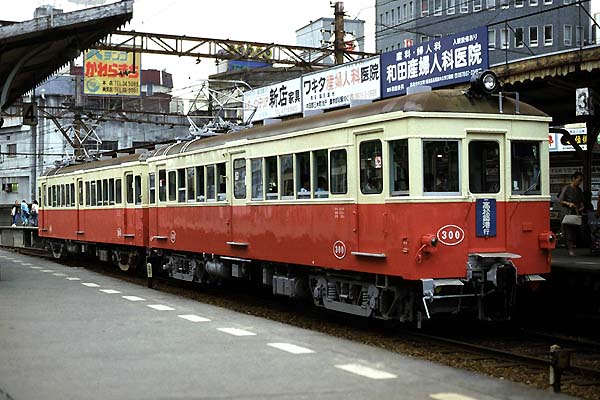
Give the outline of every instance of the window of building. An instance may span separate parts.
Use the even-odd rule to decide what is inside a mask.
[[[529,5],[532,6],[537,6],[538,4],[538,0],[529,0]]]
[[[136,205],[142,204],[142,182],[141,175],[136,175],[134,179],[134,200]]]
[[[404,4],[403,7],[403,14],[402,21],[404,22],[408,20],[408,17],[407,4]]]
[[[495,0],[486,0],[486,6],[488,10],[492,10],[495,9]]]
[[[572,26],[570,25],[564,25],[563,30],[564,45],[566,46],[570,46],[572,43]]]
[[[205,185],[204,166],[198,166],[194,169],[196,169],[195,175],[196,179],[195,188],[196,186],[196,201],[200,202],[204,202],[205,200]]]
[[[7,157],[12,158],[16,157],[17,155],[17,144],[8,144],[7,147]]]
[[[441,15],[442,15],[442,0],[433,0],[434,4],[434,15],[438,16]]]
[[[442,140],[425,140],[423,143],[423,175],[424,193],[429,194],[459,194],[459,142],[456,140],[450,140],[446,141]]]
[[[423,43],[429,41],[429,36],[422,35],[421,37],[420,35],[420,43]]]
[[[481,11],[482,7],[482,0],[473,0],[473,12],[477,12]]]
[[[491,49],[495,49],[496,47],[496,31],[494,30],[489,30],[488,33],[488,48]]]
[[[116,204],[121,204],[122,202],[122,182],[121,178],[117,178],[115,181],[115,200]]]
[[[382,192],[383,186],[383,172],[382,145],[380,140],[374,140],[360,143],[360,165],[360,185],[361,193],[366,194],[378,194]]]
[[[492,141],[471,141],[469,145],[469,189],[471,193],[498,193],[500,190],[500,155],[498,142]]]
[[[553,25],[545,25],[544,28],[544,45],[547,46],[551,46],[553,43]]]
[[[469,0],[459,0],[459,4],[460,12],[463,13],[468,13],[469,11]]]
[[[251,159],[251,167],[252,193],[252,200],[264,200],[263,179],[263,169],[262,171],[263,161],[261,157],[257,159]]]
[[[330,156],[331,194],[343,194],[347,193],[347,156],[345,148],[344,149],[331,151]]]
[[[385,13],[385,24],[388,28],[390,26],[389,19],[389,13],[387,10]]]
[[[384,25],[383,13],[380,14],[379,26],[379,30],[383,29]]]
[[[456,0],[447,0],[446,7],[447,7],[447,11],[446,9],[448,15],[452,15],[455,14],[456,10]]]
[[[429,0],[421,0],[421,8],[422,16],[427,16],[429,13]]]
[[[537,47],[538,45],[538,27],[536,26],[530,26],[529,29],[529,39],[530,47]]]
[[[508,29],[504,28],[500,30],[500,36],[501,48],[503,49],[507,49],[509,46],[509,33]]]
[[[265,157],[265,172],[266,200],[276,200],[278,197],[278,188],[277,181],[278,183],[277,170],[277,157]]]
[[[246,160],[242,158],[234,160],[233,164],[234,186],[234,197],[237,199],[246,199]]]
[[[516,48],[520,48],[524,47],[524,29],[521,27],[515,28],[515,32],[514,30],[515,36],[515,46]]]
[[[294,182],[293,159],[293,155],[286,155],[284,156],[280,156],[280,175],[281,199],[289,199],[294,198]]]
[[[415,14],[414,11],[414,5],[413,1],[410,1],[408,10],[409,14],[407,18],[408,19],[412,20],[413,19]]]
[[[515,8],[520,8],[524,6],[524,0],[515,0],[514,3]]]
[[[160,169],[158,173],[158,183],[159,201],[163,202],[166,201],[166,186],[167,188],[166,172],[164,169]]]
[[[553,0],[545,0],[542,2],[546,5],[551,5],[553,2]]]
[[[185,168],[181,168],[177,170],[177,194],[178,192],[177,201],[180,202],[185,202],[186,200],[186,170]]]
[[[395,23],[395,9],[392,9],[391,12],[391,22],[393,26]]]
[[[156,178],[155,173],[149,173],[148,178],[149,198],[149,203],[153,205],[156,201]]]
[[[296,164],[295,168],[296,172],[296,183],[297,199],[306,199],[310,198],[311,189],[310,180],[310,152],[305,152],[296,154]]]
[[[581,46],[582,44],[582,37],[585,42],[584,33],[584,31],[582,26],[577,26],[576,28],[575,35],[576,33],[575,39],[575,43],[577,46]]]
[[[390,171],[391,177],[390,181],[391,187],[391,195],[393,196],[408,195],[409,187],[409,171],[408,148],[408,139],[403,139],[390,142]]]
[[[566,5],[570,4],[574,2],[574,0],[563,0],[563,3]]]
[[[193,167],[189,167],[186,169],[187,181],[186,185],[187,187],[187,202],[191,202],[195,201],[196,196],[195,193],[195,168]]]
[[[207,165],[206,168],[206,197],[207,201],[216,201],[215,176],[215,165]]]
[[[318,150],[313,152],[313,158],[314,194],[313,192],[315,198],[324,198],[328,197],[329,193],[328,166],[328,159],[327,150]]]
[[[527,141],[513,141],[511,144],[511,160],[512,194],[529,195],[541,194],[540,185],[540,177],[541,173],[540,162],[540,146],[539,142]]]
[[[220,163],[216,165],[217,179],[217,201],[227,201],[227,185],[226,164],[224,163]]]
[[[509,0],[500,0],[500,5],[502,9],[508,9],[509,7]]]

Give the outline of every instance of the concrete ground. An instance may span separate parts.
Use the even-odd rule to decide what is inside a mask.
[[[159,292],[91,272],[0,250],[0,399],[56,400],[75,399],[395,399],[476,400],[512,399],[549,399],[570,398],[518,384],[411,358],[383,350]]]

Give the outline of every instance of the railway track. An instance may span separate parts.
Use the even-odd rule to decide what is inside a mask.
[[[445,325],[432,325],[421,331],[381,321],[350,316],[312,307],[311,303],[300,303],[289,301],[285,298],[275,297],[269,291],[257,286],[244,285],[237,281],[228,281],[218,288],[200,288],[196,284],[159,278],[154,278],[154,289],[219,306],[348,339],[459,368],[466,369],[503,379],[511,380],[548,390],[548,372],[550,364],[549,346],[556,344],[572,350],[573,365],[564,372],[562,379],[562,392],[585,399],[600,400],[600,343],[590,339],[581,339],[539,330],[493,326],[482,323],[470,323],[455,330],[456,321]],[[76,259],[65,262],[69,265],[86,268],[140,285],[147,285],[147,278],[123,273],[116,268],[86,259]],[[52,257],[47,253],[37,250],[20,251],[31,256]]]

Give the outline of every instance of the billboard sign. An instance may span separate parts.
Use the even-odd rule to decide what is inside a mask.
[[[436,39],[403,49],[384,53],[381,56],[382,77],[381,82],[381,94],[383,98],[406,94],[407,87],[422,86],[439,87],[464,82],[468,82],[473,74],[489,68],[488,53],[488,34],[487,27],[481,27],[473,30]]]
[[[140,77],[141,65],[141,57],[139,53],[128,52],[124,51],[102,50],[92,49],[84,53],[84,94],[89,95],[103,95],[140,96],[141,92],[141,81]]]
[[[379,56],[342,65],[302,76],[302,98],[304,111],[326,109],[350,105],[351,100],[374,100],[380,98],[380,67]]]
[[[252,117],[252,121],[255,121],[295,114],[302,113],[301,88],[301,78],[298,78],[255,89],[244,93],[244,120],[248,120],[251,116],[256,106],[256,111]]]
[[[556,152],[575,151],[575,148],[566,142],[560,133],[549,132],[549,152]],[[568,131],[575,141],[575,142],[579,144],[582,150],[587,150],[587,129],[584,127],[580,128],[564,128]]]

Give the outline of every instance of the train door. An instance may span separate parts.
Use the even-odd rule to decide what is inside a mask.
[[[356,207],[358,239],[357,248],[351,253],[357,256],[376,259],[385,258],[385,240],[388,234],[385,228],[387,211],[384,199],[384,181],[388,179],[383,175],[384,157],[384,145],[380,137],[380,133],[372,133],[359,136],[357,142],[358,161],[357,170],[357,197],[358,201]]]
[[[84,202],[84,183],[82,178],[78,178],[76,181],[77,194],[76,205],[76,219],[77,228],[76,232],[78,238],[84,238],[85,231],[85,227]]]
[[[125,191],[123,212],[122,229],[122,235],[126,238],[135,235],[134,230],[135,230],[134,217],[134,175],[132,171],[127,171],[124,175],[124,191]]]
[[[229,165],[232,170],[232,194],[228,213],[230,221],[228,236],[228,245],[233,248],[246,248],[248,245],[248,237],[242,234],[244,223],[248,222],[243,220],[247,211],[246,203],[248,194],[247,186],[247,170],[248,160],[244,158],[244,154],[236,154],[231,156]]]
[[[40,198],[40,203],[38,219],[39,227],[42,232],[47,232],[47,220],[46,215],[50,200],[50,189],[45,182],[41,187],[42,196]]]
[[[468,165],[463,179],[468,179],[469,196],[473,199],[475,204],[469,208],[468,222],[475,225],[474,235],[470,235],[470,247],[482,250],[493,250],[506,248],[506,240],[505,227],[502,221],[506,221],[506,195],[510,188],[504,188],[502,184],[505,180],[503,176],[506,167],[504,163],[505,157],[504,136],[499,134],[470,134],[466,150]]]

